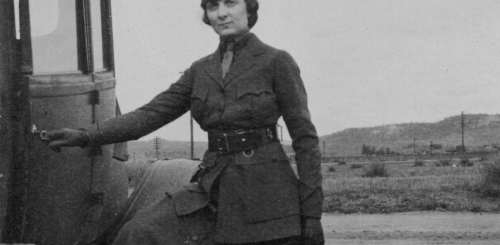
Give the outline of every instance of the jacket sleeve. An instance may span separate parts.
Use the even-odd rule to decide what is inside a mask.
[[[286,51],[280,51],[275,61],[275,81],[274,88],[282,115],[292,139],[292,146],[295,152],[295,156],[299,178],[299,190],[301,206],[301,215],[307,217],[316,218],[320,218],[322,209],[323,199],[321,165],[321,154],[319,148],[319,140],[314,126],[311,119],[307,104],[307,97],[303,82],[300,76],[300,71],[297,65],[291,56]]]
[[[102,145],[135,140],[152,132],[178,118],[190,109],[190,98],[192,89],[193,79],[191,68],[186,70],[179,80],[173,84],[165,91],[159,94],[148,103],[134,111],[122,115],[118,117],[99,122],[84,129],[89,132],[91,145]]]

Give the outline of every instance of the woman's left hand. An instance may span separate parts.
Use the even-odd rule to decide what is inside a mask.
[[[324,245],[325,243],[323,231],[320,219],[310,218],[303,218],[302,223],[302,238],[303,244],[308,245]]]

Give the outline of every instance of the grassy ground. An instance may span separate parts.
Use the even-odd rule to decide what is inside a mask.
[[[435,161],[401,162],[378,162],[348,163],[340,165],[336,163],[323,164],[323,184],[325,199],[323,212],[355,213],[385,213],[415,211],[458,211],[481,212],[500,212],[500,159],[494,159],[489,160],[473,159],[472,166],[462,167],[458,158],[451,162]],[[133,188],[151,162],[146,159],[136,161],[128,161],[130,186]],[[371,173],[382,177],[362,177]],[[485,180],[488,179],[488,185],[484,185]],[[486,178],[486,173],[492,173]]]
[[[491,161],[484,161],[474,160],[472,166],[464,167],[452,167],[453,162],[448,166],[438,166],[439,162],[425,162],[416,167],[414,162],[396,163],[383,163],[383,168],[388,177],[362,177],[373,168],[374,163],[348,163],[344,165],[333,164],[323,164],[324,191],[325,199],[323,211],[328,212],[353,213],[383,213],[417,211],[459,211],[482,212],[500,212],[500,193],[485,195],[483,189],[484,172],[485,166]]]

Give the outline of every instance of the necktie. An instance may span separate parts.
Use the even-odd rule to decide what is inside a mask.
[[[225,78],[225,77],[228,72],[231,65],[233,59],[234,53],[233,48],[234,50],[234,44],[235,44],[234,40],[227,40],[225,46],[226,47],[225,50],[226,50],[223,56],[222,65],[221,63],[222,69],[222,77]]]

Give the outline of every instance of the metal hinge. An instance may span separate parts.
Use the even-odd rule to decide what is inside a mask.
[[[100,91],[98,90],[94,90],[90,92],[90,104],[93,105],[99,105],[100,103]]]

